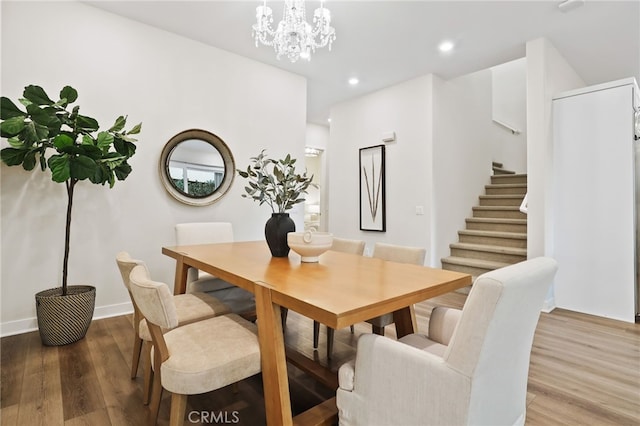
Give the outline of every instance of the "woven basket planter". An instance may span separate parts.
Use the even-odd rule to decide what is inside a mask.
[[[41,291],[35,295],[38,325],[42,343],[48,346],[58,346],[76,342],[84,337],[92,320],[95,303],[96,288],[92,286],[67,286],[67,295],[63,296],[61,287]]]

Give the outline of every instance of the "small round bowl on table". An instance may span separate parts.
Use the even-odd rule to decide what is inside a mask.
[[[320,255],[332,247],[333,239],[333,234],[326,232],[305,231],[303,232],[291,232],[287,234],[287,241],[290,248],[292,250],[301,256],[301,262],[310,263],[318,262]]]

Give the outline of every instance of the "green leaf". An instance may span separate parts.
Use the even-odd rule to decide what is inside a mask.
[[[10,138],[7,140],[10,145],[15,148],[26,148],[25,144],[23,142],[18,136]]]
[[[125,161],[126,161],[126,157],[116,152],[110,152],[102,157],[102,158],[98,160],[99,163],[105,165],[109,169],[114,169]]]
[[[48,96],[42,87],[35,85],[30,85],[25,88],[23,94],[24,98],[28,100],[37,105],[52,105],[55,103]]]
[[[119,132],[123,129],[126,124],[126,118],[125,116],[121,116],[116,119],[116,120],[114,124],[109,130],[111,132]]]
[[[112,134],[103,131],[99,133],[97,139],[96,144],[97,142],[97,147],[101,149],[106,152],[114,141],[114,138]]]
[[[60,99],[66,99],[65,106],[69,103],[73,103],[77,100],[78,94],[76,90],[72,87],[70,86],[66,86],[61,90],[60,95]]]
[[[82,155],[77,155],[79,156],[70,158],[70,168],[71,176],[76,179],[81,180],[87,179],[93,177],[98,166],[97,163],[92,159],[86,156]]]
[[[36,160],[35,156],[38,151],[39,150],[33,150],[28,152],[27,152],[23,160],[22,164],[24,169],[28,171],[32,170],[34,169],[36,164]]]
[[[70,163],[69,158],[67,154],[57,154],[51,156],[48,160],[48,165],[52,172],[52,180],[56,182],[64,182],[71,178]]]
[[[125,161],[114,169],[115,174],[118,180],[122,181],[126,179],[131,172],[132,170],[131,166]]]
[[[20,116],[24,116],[27,114],[22,111],[9,99],[5,97],[0,97],[0,119],[5,120],[14,117]]]
[[[79,128],[90,131],[95,131],[99,129],[99,125],[97,121],[93,118],[86,116],[80,115],[78,114],[76,119],[76,123],[78,127]]]
[[[96,161],[100,160],[103,156],[103,154],[102,150],[97,147],[93,145],[82,145],[78,147],[80,149],[82,154],[87,156],[91,158]]]
[[[136,142],[137,140],[137,139],[130,137],[126,135],[122,135],[122,133],[119,137],[125,141],[130,142]]]
[[[123,140],[116,136],[114,140],[114,145],[115,149],[118,153],[127,157],[128,158],[134,155],[136,150],[136,145],[131,142]]]
[[[29,151],[26,149],[22,149],[16,148],[8,147],[0,150],[0,158],[3,162],[9,166],[13,166],[22,164],[25,156]]]
[[[3,121],[0,125],[0,130],[1,136],[7,138],[15,136],[19,134],[25,127],[25,116],[15,116],[10,118]]]
[[[20,136],[25,142],[28,146],[30,146],[36,143],[42,143],[43,140],[47,138],[49,134],[49,130],[46,126],[33,122],[28,122],[25,127],[21,133]]]
[[[141,130],[142,123],[139,123],[132,128],[132,129],[125,133],[128,134],[139,134]]]
[[[49,107],[42,108],[34,104],[27,106],[27,111],[34,122],[49,127],[58,128],[62,125],[56,114],[56,109]]]
[[[54,138],[53,143],[54,147],[59,150],[65,147],[72,146],[74,145],[74,140],[69,136],[65,134],[60,134]]]
[[[91,135],[86,135],[86,134],[82,136],[82,145],[91,146],[95,146],[96,142],[95,141]]]
[[[66,146],[59,149],[58,148],[58,152],[68,154],[72,157],[85,154],[85,152],[81,145],[73,145],[69,146]]]
[[[108,178],[109,171],[100,165],[98,165],[92,176],[88,177],[92,184],[93,183],[97,183],[96,184],[100,183],[104,185],[104,184],[106,180],[107,182]]]

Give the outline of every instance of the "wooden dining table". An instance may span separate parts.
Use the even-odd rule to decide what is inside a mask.
[[[292,251],[288,257],[272,257],[265,241],[253,241],[215,244],[163,247],[162,253],[176,260],[174,294],[185,293],[189,266],[216,276],[255,294],[259,344],[261,349],[262,371],[267,425],[288,425],[301,423],[305,419],[312,419],[318,425],[323,413],[292,417],[287,372],[287,360],[280,313],[281,307],[285,307],[337,330],[393,311],[397,338],[417,331],[412,304],[471,285],[471,276],[467,274],[422,266],[386,261],[374,258],[329,250],[321,255],[318,263],[303,263],[300,256]],[[329,411],[329,416],[335,417],[335,405]]]

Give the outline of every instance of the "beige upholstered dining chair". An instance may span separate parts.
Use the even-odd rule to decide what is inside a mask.
[[[235,314],[230,314],[214,317],[179,327],[175,299],[166,284],[152,281],[145,267],[139,265],[134,267],[130,274],[130,286],[135,302],[146,319],[153,342],[152,357],[155,376],[153,383],[150,424],[156,424],[163,388],[171,393],[170,425],[175,426],[184,424],[184,420],[188,395],[206,393],[229,385],[259,373],[261,369],[260,351],[257,334],[257,326]]]
[[[334,238],[331,250],[359,255],[363,255],[365,247],[365,242],[361,240],[338,238]],[[327,326],[327,358],[331,358],[333,350],[333,343],[335,330]],[[317,349],[319,340],[319,333],[320,323],[314,320],[313,339],[313,347]],[[350,327],[352,334],[354,331],[354,327],[352,324]]]
[[[424,265],[426,251],[424,248],[396,245],[378,242],[374,244],[374,249],[372,257],[381,259],[387,261],[420,265]],[[366,321],[371,324],[375,334],[384,335],[384,327],[393,323],[393,313],[388,313]]]
[[[219,278],[193,268],[189,268],[187,282],[187,293],[194,292],[205,292],[215,297],[227,305],[231,311],[251,320],[255,320],[255,296],[250,292],[240,288]],[[232,224],[228,222],[200,222],[196,223],[180,223],[175,226],[176,245],[190,245],[233,242],[234,240]]]
[[[472,424],[495,425],[523,425],[526,417],[526,401],[528,373],[533,337],[544,300],[557,269],[555,259],[540,257],[486,273],[477,278],[462,310],[436,307],[429,318],[429,335],[409,334],[398,341],[372,334],[363,335],[359,338],[355,360],[341,366],[339,370],[339,387],[336,400],[341,425],[467,425]]]
[[[146,321],[135,301],[131,293],[130,278],[130,273],[135,266],[140,266],[146,270],[145,262],[131,258],[130,254],[123,251],[116,255],[116,261],[124,284],[131,298],[134,310],[133,326],[134,330],[134,345],[131,368],[131,378],[134,379],[137,375],[141,353],[143,357],[144,367],[143,375],[144,379],[143,394],[143,402],[148,405],[150,396],[152,375],[150,364],[150,358],[152,338]],[[217,299],[204,293],[190,293],[192,294],[177,295],[173,296],[177,320],[179,326],[220,315],[230,313],[230,309]]]

